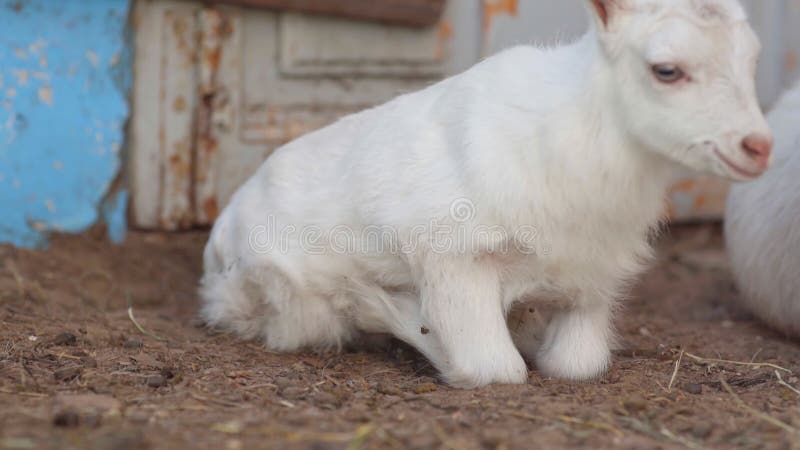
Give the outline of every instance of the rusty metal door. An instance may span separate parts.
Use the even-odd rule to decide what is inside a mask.
[[[484,57],[513,45],[538,42],[553,43],[579,35],[587,28],[583,0],[556,2],[541,0],[448,0],[443,15],[435,25],[417,28],[298,13],[228,6],[209,7],[197,2],[170,0],[138,0],[133,13],[136,36],[135,77],[130,142],[130,181],[132,189],[132,223],[138,227],[174,230],[210,224],[238,186],[246,179],[276,147],[339,117],[423,87],[440,78],[460,72]],[[797,72],[800,38],[800,0],[744,1],[766,47],[758,87],[765,105],[769,105]],[[687,173],[678,174],[670,198],[670,215],[677,220],[717,219],[721,216],[728,185],[718,180]]]
[[[276,147],[349,113],[380,103],[401,93],[419,89],[436,80],[469,67],[480,57],[479,41],[455,36],[475,36],[480,26],[479,0],[450,1],[440,21],[431,27],[409,27],[297,13],[226,6],[209,7],[195,2],[164,0],[140,0],[135,7],[136,54],[133,116],[130,140],[133,225],[144,228],[179,229],[210,224],[241,182],[247,178]]]

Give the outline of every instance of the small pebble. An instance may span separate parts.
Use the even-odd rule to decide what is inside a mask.
[[[371,416],[368,410],[358,409],[352,408],[354,409],[348,409],[343,413],[343,417],[346,421],[350,422],[354,422],[367,423],[371,421]]]
[[[82,419],[82,423],[86,426],[93,427],[97,427],[101,425],[102,418],[101,415],[97,414],[88,414]]]
[[[325,391],[320,391],[315,394],[313,399],[315,405],[321,408],[338,409],[342,403],[341,399],[337,397],[333,394]]]
[[[335,444],[330,442],[320,441],[313,441],[310,446],[310,450],[335,450],[339,448],[341,448]]]
[[[71,346],[77,344],[77,339],[75,335],[69,332],[62,332],[55,337],[53,341],[53,345],[67,346]]]
[[[402,391],[398,388],[396,386],[390,385],[383,383],[378,383],[377,387],[377,391],[382,394],[387,395],[402,396]]]
[[[125,341],[123,345],[125,348],[132,349],[138,349],[143,347],[143,343],[140,339],[130,338]]]
[[[694,395],[698,395],[702,394],[702,385],[695,383],[682,383],[681,388],[686,392]]]
[[[231,439],[227,441],[226,440],[225,448],[228,450],[240,450],[244,448],[244,445],[241,439]]]
[[[78,413],[71,409],[66,409],[55,414],[53,421],[53,425],[60,427],[77,427],[80,422],[80,418]]]
[[[422,394],[427,393],[434,392],[438,390],[438,386],[436,384],[432,383],[426,383],[415,386],[414,391],[417,394]]]
[[[302,388],[298,387],[290,386],[280,391],[280,396],[288,400],[292,400],[301,399],[305,396],[306,390]]]
[[[140,430],[122,430],[116,429],[94,438],[91,448],[98,449],[133,450],[148,448],[147,442],[145,442],[144,436]]]
[[[56,381],[70,381],[75,379],[79,377],[82,372],[82,368],[73,366],[74,367],[67,367],[59,369],[54,372],[54,377]]]
[[[490,448],[494,449],[499,447],[505,443],[508,438],[508,432],[501,429],[485,429],[481,431],[481,440],[485,448]]]
[[[82,360],[81,361],[85,367],[91,368],[95,368],[98,366],[97,363],[96,359],[91,357],[84,357],[80,359]]]
[[[668,349],[662,349],[657,352],[656,358],[660,361],[670,361],[674,360],[672,352]]]
[[[293,385],[293,381],[286,377],[276,377],[273,381],[273,382],[277,387],[280,390],[282,390]]]
[[[166,385],[166,380],[164,376],[160,375],[152,375],[147,377],[146,382],[147,386],[154,388],[158,388]]]
[[[711,424],[705,423],[698,423],[693,426],[691,430],[691,434],[695,437],[701,439],[707,439],[712,433],[713,429]]]
[[[132,412],[127,417],[132,423],[139,424],[146,424],[150,419],[150,415],[144,412]]]
[[[627,399],[623,400],[622,404],[626,410],[632,413],[635,413],[643,411],[647,409],[647,401],[640,397],[634,397]]]
[[[175,372],[173,368],[167,367],[166,368],[162,368],[160,372],[161,376],[169,380],[174,378],[175,376]]]
[[[407,447],[413,450],[422,449],[427,449],[436,448],[439,443],[439,439],[431,433],[419,433],[409,437],[405,443]]]

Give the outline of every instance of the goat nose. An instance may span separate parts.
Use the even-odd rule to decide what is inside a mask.
[[[753,160],[764,166],[766,166],[769,162],[773,146],[773,139],[767,135],[754,133],[747,136],[742,142],[742,147],[745,153]]]

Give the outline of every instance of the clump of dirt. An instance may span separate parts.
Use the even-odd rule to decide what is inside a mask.
[[[800,347],[739,311],[733,304],[737,294],[728,271],[719,228],[710,226],[675,229],[661,240],[659,259],[643,278],[616,321],[626,348],[617,352],[612,370],[594,382],[573,383],[543,378],[532,368],[528,385],[491,387],[472,391],[454,390],[440,383],[428,363],[409,347],[388,339],[377,339],[342,354],[272,354],[255,342],[245,342],[205,329],[196,319],[196,286],[200,270],[204,232],[172,235],[133,233],[124,245],[116,248],[93,236],[57,238],[47,251],[26,251],[0,246],[0,448],[197,449],[283,448],[468,449],[559,448],[791,448],[800,444],[800,396],[797,391]]]

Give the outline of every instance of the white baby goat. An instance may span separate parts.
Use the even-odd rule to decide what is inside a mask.
[[[245,338],[261,338],[272,351],[292,351],[306,347],[338,347],[363,331],[390,333],[419,349],[454,387],[475,387],[493,383],[522,383],[527,381],[526,356],[545,375],[579,380],[598,376],[610,365],[611,316],[616,301],[650,255],[649,235],[662,216],[671,169],[677,164],[741,181],[755,178],[767,168],[772,138],[756,99],[753,79],[760,46],[737,0],[587,0],[593,28],[576,43],[553,49],[522,46],[503,52],[450,79],[342,120],[280,148],[235,195],[215,225],[205,253],[202,314],[209,324],[230,330]],[[510,332],[506,317],[512,307],[557,299],[562,309],[552,316],[540,344],[525,327]]]
[[[725,231],[732,267],[743,295],[742,300],[747,307],[764,321],[793,336],[800,336],[800,82],[792,90],[785,94],[770,113],[768,119],[776,137],[775,163],[768,175],[752,184],[734,187],[729,199]]]

